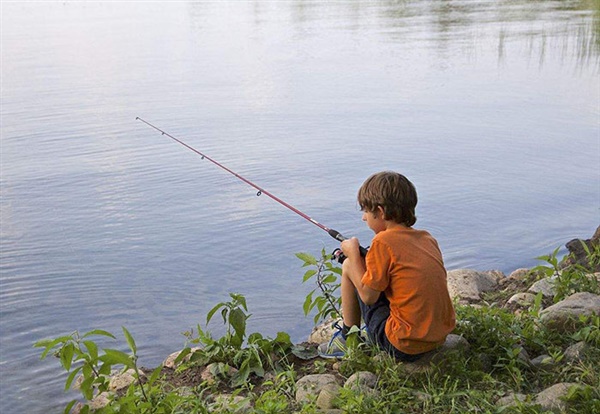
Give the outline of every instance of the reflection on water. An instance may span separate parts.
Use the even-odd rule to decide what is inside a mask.
[[[428,229],[438,238],[448,267],[498,268],[506,272],[536,263],[534,259],[574,237],[587,237],[599,223],[599,10],[595,1],[404,1],[372,2],[104,2],[2,3],[2,90],[0,275],[0,405],[4,412],[56,413],[73,394],[61,394],[61,373],[53,361],[41,362],[31,344],[42,337],[100,328],[118,333],[123,324],[136,336],[143,364],[152,365],[183,345],[181,333],[203,322],[207,311],[234,290],[246,294],[252,316],[249,329],[272,336],[282,329],[301,341],[311,327],[311,319],[300,316],[304,297],[313,287],[299,284],[302,272],[293,253],[334,248],[336,243],[320,230],[206,162],[135,121],[138,115],[167,130],[323,223],[367,242],[371,236],[355,206],[356,190],[368,174],[383,169],[399,169],[414,181],[419,191],[418,227]]]

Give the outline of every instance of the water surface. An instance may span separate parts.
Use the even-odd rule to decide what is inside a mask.
[[[361,220],[354,196],[367,175],[387,168],[403,172],[415,183],[420,196],[417,227],[429,230],[440,242],[448,268],[500,269],[505,272],[539,263],[534,259],[576,237],[589,237],[600,222],[599,49],[599,11],[588,1],[541,1],[257,2],[2,2],[2,65],[0,371],[2,412],[57,413],[75,393],[62,394],[63,375],[54,360],[39,362],[39,350],[30,347],[41,338],[100,328],[119,334],[124,324],[139,342],[141,364],[152,367],[185,343],[181,333],[203,322],[207,311],[231,292],[245,293],[252,316],[249,329],[271,336],[286,330],[299,342],[310,332],[312,319],[302,317],[302,300],[313,286],[300,284],[303,271],[293,253],[332,250],[337,244],[324,232],[199,157],[135,120],[138,115],[194,146],[328,226],[361,239],[366,246],[372,235]],[[125,340],[108,345],[125,350]]]

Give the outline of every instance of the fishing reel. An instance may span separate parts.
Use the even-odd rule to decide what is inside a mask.
[[[340,248],[336,248],[332,253],[331,256],[331,260],[334,260],[341,264],[343,264],[343,263],[347,257]]]
[[[336,248],[332,253],[331,258],[331,260],[334,260],[341,264],[345,261],[347,257],[340,248]],[[362,257],[366,257],[367,252],[369,247],[365,248],[361,246],[359,248]]]

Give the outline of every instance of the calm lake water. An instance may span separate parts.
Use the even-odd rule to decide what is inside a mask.
[[[304,340],[313,324],[301,311],[305,296],[314,286],[301,284],[303,271],[294,253],[333,250],[338,244],[324,232],[218,168],[136,120],[138,115],[185,141],[328,226],[368,243],[372,235],[361,220],[355,199],[357,189],[368,175],[387,168],[403,172],[415,183],[420,196],[417,227],[429,230],[440,242],[448,268],[499,269],[506,272],[540,263],[534,259],[576,237],[589,238],[600,223],[600,13],[591,1],[406,1],[370,2],[2,2],[2,17],[0,405],[2,413],[58,413],[76,393],[62,393],[65,376],[53,358],[39,362],[40,350],[31,347],[38,339],[98,328],[116,333],[120,340],[105,345],[126,350],[120,326],[126,326],[137,340],[142,366],[153,366],[185,344],[181,333],[204,322],[207,311],[231,292],[245,293],[251,314],[249,330],[273,336],[279,331],[289,332],[295,341]]]

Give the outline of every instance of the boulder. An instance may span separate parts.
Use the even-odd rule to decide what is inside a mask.
[[[325,386],[329,384],[339,385],[336,378],[333,374],[312,374],[300,378],[296,383],[296,401],[302,403],[311,401],[312,399],[316,399]]]
[[[132,367],[124,372],[120,372],[115,374],[110,378],[109,385],[109,391],[118,391],[126,388],[135,381],[135,371]],[[140,371],[140,375],[143,376],[143,372]]]
[[[579,317],[583,315],[588,316],[594,314],[600,315],[600,296],[587,292],[579,292],[568,297],[562,301],[547,308],[541,312],[540,321],[547,327],[561,333],[573,333],[579,328]]]
[[[553,276],[545,278],[536,281],[528,290],[529,293],[536,294],[541,292],[544,297],[554,297],[555,293],[554,283],[558,276]]]
[[[110,402],[112,394],[106,392],[102,392],[104,393],[97,394],[92,400],[87,403],[87,405],[91,413],[92,412],[105,408]],[[82,411],[85,406],[86,405],[80,402],[73,407],[72,412],[74,414],[78,414]]]
[[[462,336],[454,334],[450,334],[443,345],[435,350],[431,351],[427,353],[417,361],[408,363],[404,363],[400,365],[402,370],[408,373],[420,373],[430,370],[433,364],[438,364],[455,351],[458,352],[466,352],[470,347],[468,341]]]
[[[168,368],[173,368],[171,369],[177,368],[178,364],[176,367],[175,362],[176,358],[180,355],[182,351],[178,351],[169,355],[163,362],[163,367]],[[183,362],[186,362],[190,360],[191,356],[195,351],[201,349],[198,347],[193,347],[195,348],[191,348],[191,352],[183,358]]]
[[[574,386],[577,387],[580,385],[573,383],[558,383],[544,390],[536,395],[534,402],[542,407],[543,410],[548,410],[558,414],[566,411],[567,406],[566,402],[561,399],[566,396],[570,388]]]
[[[500,280],[505,276],[500,272],[494,271],[484,272],[468,269],[456,269],[448,272],[447,279],[448,288],[451,298],[458,298],[459,300],[468,302],[480,300],[483,292],[494,290],[497,286]]]
[[[600,225],[595,232],[591,239],[584,240],[578,239],[574,239],[566,243],[566,246],[570,253],[560,265],[563,268],[573,265],[577,265],[582,266],[592,272],[600,272],[600,262],[594,265],[589,262],[586,251],[584,247],[584,243],[587,247],[587,249],[592,250],[600,244]]]
[[[351,375],[346,381],[343,388],[348,388],[357,391],[362,391],[371,392],[376,386],[378,379],[376,375],[368,371],[360,371]]]
[[[514,270],[508,277],[508,279],[511,279],[521,281],[525,280],[529,275],[531,272],[531,270],[527,268],[521,268]]]
[[[339,390],[342,388],[336,383],[329,383],[324,385],[318,395],[316,402],[317,407],[321,409],[332,409],[334,405],[334,401],[339,395]]]

